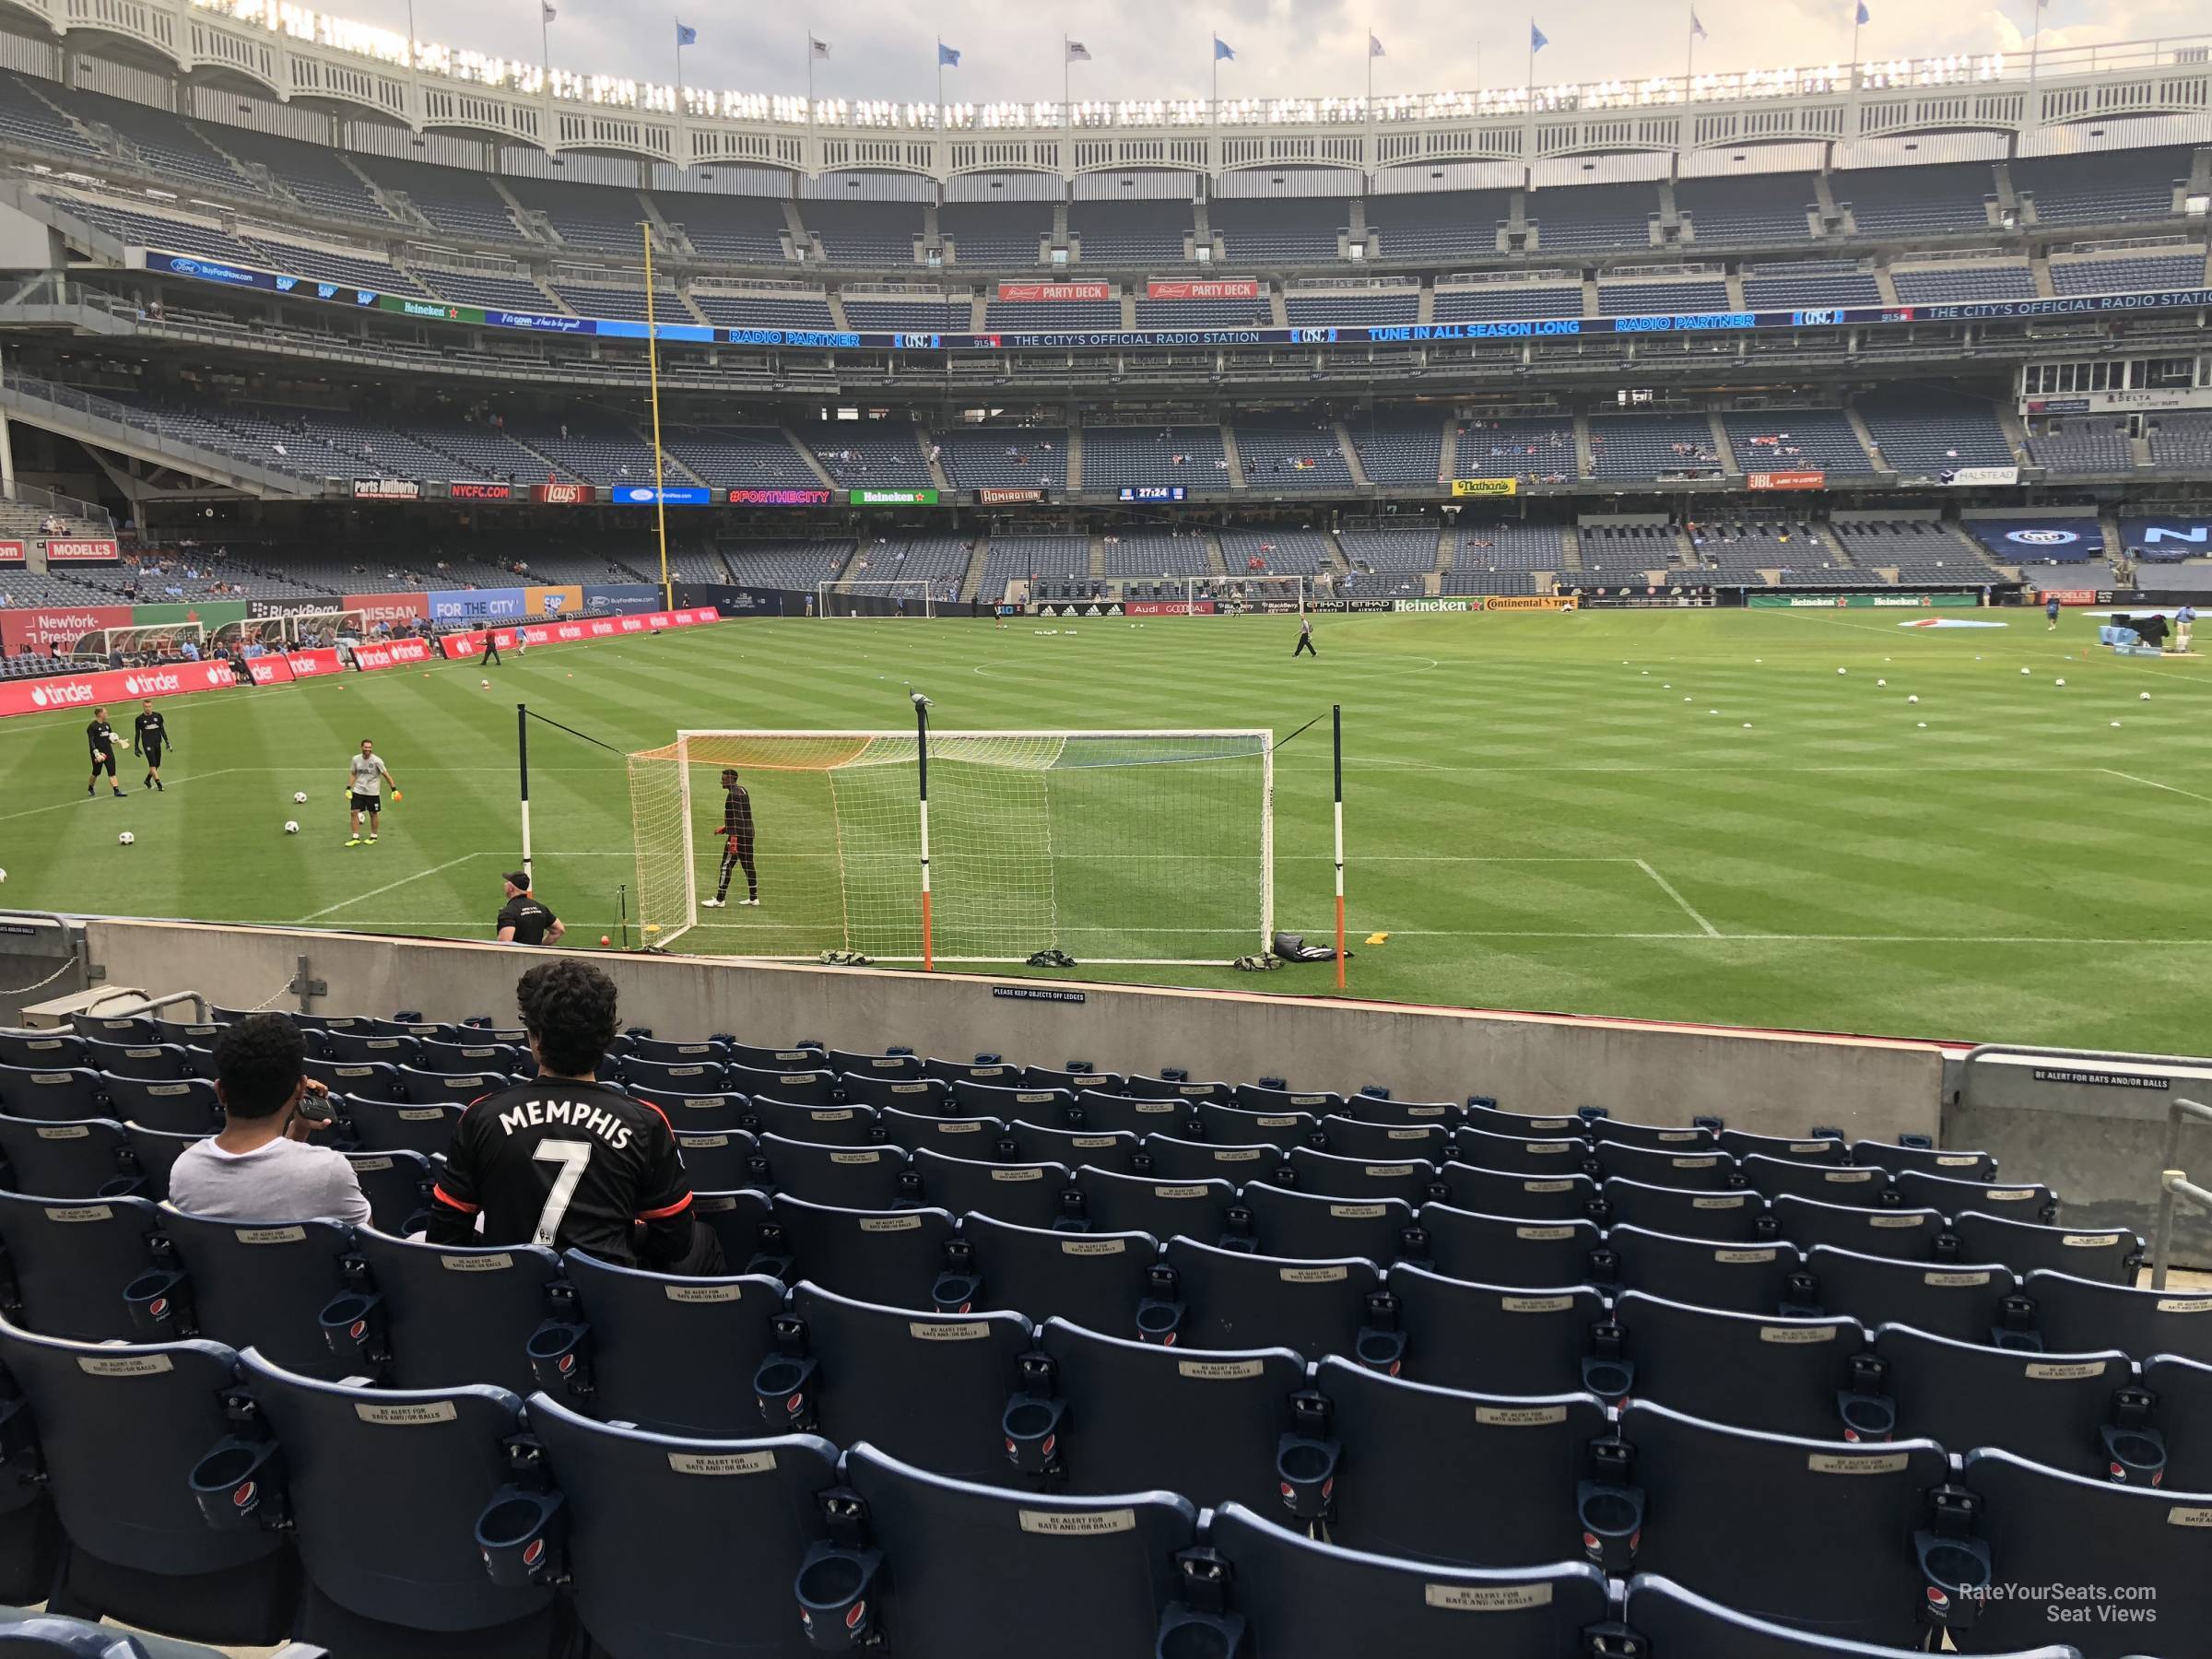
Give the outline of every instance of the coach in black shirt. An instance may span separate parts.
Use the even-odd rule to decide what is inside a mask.
[[[532,947],[559,942],[566,929],[555,913],[536,900],[531,893],[529,874],[519,870],[507,873],[503,878],[506,901],[497,919],[497,941]]]
[[[559,1251],[575,1248],[618,1265],[687,1275],[715,1275],[724,1265],[717,1240],[693,1215],[693,1198],[669,1123],[659,1110],[593,1079],[618,1030],[616,989],[603,972],[581,959],[556,959],[532,969],[517,984],[518,1002],[539,1077],[477,1100],[457,1124],[446,1167],[434,1186],[427,1236],[433,1245],[534,1243]]]

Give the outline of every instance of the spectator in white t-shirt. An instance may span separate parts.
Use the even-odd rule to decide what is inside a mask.
[[[251,1015],[225,1028],[214,1045],[217,1088],[227,1119],[221,1133],[188,1147],[178,1158],[170,1175],[170,1197],[178,1208],[195,1215],[240,1221],[296,1221],[324,1218],[352,1224],[368,1224],[371,1211],[348,1161],[337,1151],[307,1144],[308,1134],[324,1124],[309,1121],[301,1112],[303,1098],[323,1099],[324,1086],[303,1077],[304,1041],[297,1027],[281,1014]]]

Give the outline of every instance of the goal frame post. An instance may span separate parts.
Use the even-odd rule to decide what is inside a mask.
[[[902,591],[920,599],[919,610],[909,610],[907,617],[935,618],[938,603],[932,579],[917,578],[867,578],[818,582],[816,613],[818,619],[899,619],[897,611],[872,611],[856,616],[838,616],[831,606],[840,594],[895,601]]]
[[[1187,576],[1182,579],[1187,616],[1194,618],[1229,614],[1253,614],[1258,606],[1237,600],[1229,601],[1225,609],[1222,590],[1241,583],[1265,590],[1294,587],[1297,614],[1302,617],[1312,608],[1312,577],[1305,574],[1242,573],[1231,571],[1225,575]],[[1210,588],[1213,609],[1201,611],[1200,588]],[[1264,606],[1265,594],[1256,596]]]
[[[915,728],[679,728],[667,745],[629,755],[633,769],[641,759],[665,759],[676,767],[681,811],[680,838],[686,911],[681,925],[665,930],[656,942],[662,949],[698,924],[698,846],[691,773],[695,766],[713,763],[690,759],[694,739],[900,740],[916,743],[919,759],[929,747],[964,740],[1055,740],[1070,738],[1255,738],[1260,764],[1259,951],[1272,950],[1275,931],[1276,734],[1273,727],[1030,728],[942,730],[923,719]],[[927,956],[877,955],[877,960],[894,963],[1003,965],[1023,959],[1018,956],[950,956],[932,951]],[[1219,966],[1222,958],[1209,957],[1103,957],[1084,959],[1087,962],[1110,966]],[[813,961],[814,955],[728,952],[738,959]],[[916,768],[916,826],[926,835],[926,786]],[[924,865],[922,913],[927,914],[927,865]]]

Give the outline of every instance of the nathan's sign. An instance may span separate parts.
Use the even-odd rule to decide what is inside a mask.
[[[996,298],[1002,302],[1089,302],[1111,301],[1114,297],[1110,283],[1099,281],[1063,283],[1000,282]]]
[[[1259,286],[1256,279],[1219,279],[1216,280],[1153,280],[1147,284],[1147,298],[1153,300],[1198,300],[1258,299]]]
[[[1454,498],[1483,498],[1512,497],[1518,494],[1518,477],[1454,478],[1452,482],[1451,492]]]

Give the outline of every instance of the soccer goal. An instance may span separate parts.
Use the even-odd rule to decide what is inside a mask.
[[[1186,578],[1184,583],[1189,616],[1261,612],[1301,615],[1312,604],[1312,578],[1300,575],[1243,574],[1233,572],[1227,575]]]
[[[924,959],[925,839],[931,956],[941,962],[1011,962],[1053,947],[1084,963],[1220,962],[1263,948],[1273,929],[1273,734],[1267,730],[931,732],[927,735],[927,809],[915,731],[682,731],[671,745],[629,756],[640,913],[648,944],[795,960],[842,948],[890,962]],[[726,908],[712,908],[723,863],[724,769],[735,769],[748,795],[760,904],[742,905],[748,885],[742,866],[731,869]]]
[[[936,615],[937,591],[946,582],[917,579],[860,579],[844,582],[817,582],[817,615],[823,618],[900,617],[931,618]]]

